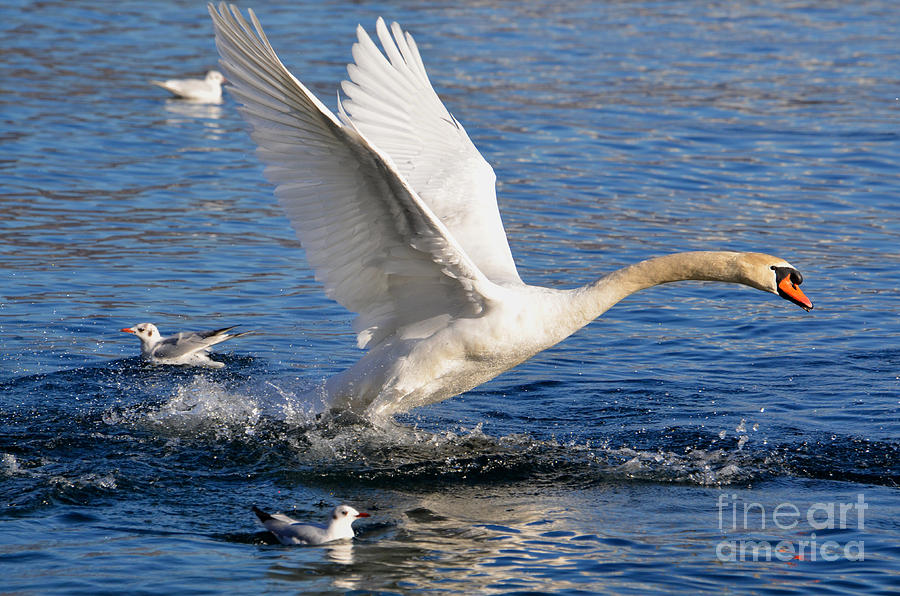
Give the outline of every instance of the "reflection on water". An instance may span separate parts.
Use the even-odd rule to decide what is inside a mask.
[[[167,111],[177,115],[186,117],[210,120],[216,120],[222,117],[224,108],[220,105],[198,102],[193,102],[189,100],[177,99],[165,99],[165,108]],[[174,120],[173,124],[180,121]],[[217,129],[221,132],[221,128]]]
[[[353,550],[354,546],[352,540],[342,540],[324,546],[329,560],[344,565],[350,565],[354,563]],[[349,589],[349,586],[341,586]]]
[[[177,130],[190,125],[185,120],[194,120],[202,125],[202,136],[205,141],[218,141],[225,133],[225,129],[218,120],[223,116],[223,106],[180,99],[166,99],[164,109],[175,117],[166,118],[165,125]],[[194,145],[181,148],[180,151],[216,151],[216,147],[206,147]]]
[[[354,542],[339,545],[353,550],[353,562],[336,561],[316,548],[280,549],[277,561],[268,563],[266,575],[283,583],[284,587],[306,591],[370,589],[375,568],[382,586],[407,591],[450,591],[458,593],[563,592],[644,592],[658,584],[714,576],[709,588],[712,592],[724,585],[755,585],[745,568],[726,566],[716,559],[715,543],[723,537],[717,521],[716,504],[723,492],[687,486],[653,486],[611,483],[576,492],[560,487],[515,484],[487,486],[456,485],[451,489],[424,494],[399,492],[391,497],[391,520],[364,529]],[[804,506],[804,500],[828,500],[829,488],[814,489],[798,499],[795,485],[773,485],[763,495],[748,489],[728,489],[728,498],[750,498],[769,510],[785,502]],[[822,570],[773,559],[756,561],[758,571],[779,576],[779,590],[801,592]],[[809,535],[811,527],[806,520],[790,530],[771,529],[766,535],[767,540],[798,540]],[[896,511],[888,490],[868,492],[882,511]],[[732,539],[759,538],[754,533],[730,533]],[[833,536],[843,541],[860,536],[858,531]],[[886,546],[877,536],[868,536],[880,549]],[[680,560],[677,570],[672,568],[671,560]],[[652,510],[652,516],[636,514]]]

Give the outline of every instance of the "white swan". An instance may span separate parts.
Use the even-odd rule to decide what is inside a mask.
[[[809,310],[813,306],[798,287],[803,278],[787,261],[760,253],[688,252],[651,259],[614,272],[586,286],[569,291],[525,285],[517,273],[497,207],[494,172],[432,89],[413,38],[394,23],[390,31],[380,18],[376,28],[384,55],[360,26],[343,90],[348,99],[339,102],[338,118],[282,65],[251,9],[249,13],[256,34],[235,7],[221,3],[218,11],[210,4],[221,61],[247,121],[271,181],[328,296],[358,315],[354,322],[359,346],[367,351],[354,366],[324,382],[330,404],[375,418],[440,401],[471,389],[563,340],[630,294],[650,286],[682,280],[709,280],[740,283],[784,297]]]

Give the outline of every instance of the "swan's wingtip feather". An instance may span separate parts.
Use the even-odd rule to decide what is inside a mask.
[[[468,312],[467,302],[480,300],[465,283],[484,276],[398,168],[390,152],[377,148],[362,125],[351,119],[357,96],[344,98],[337,92],[337,114],[333,113],[285,67],[270,44],[254,11],[241,11],[222,2],[218,11],[209,3],[221,60],[242,107],[238,108],[249,124],[268,178],[277,185],[276,193],[306,249],[308,258],[328,296],[359,315],[357,346],[370,350],[403,325],[442,312]],[[380,40],[370,36],[361,25],[357,27],[358,44],[354,44],[354,56],[365,65],[366,73],[397,96],[442,115],[441,104],[428,84],[422,85],[408,65],[407,48],[400,37],[395,40],[382,17],[376,24]],[[345,247],[359,245],[380,254],[385,261],[398,261],[410,267],[396,284],[384,266],[362,267],[357,253]],[[336,201],[340,208],[324,214],[319,206],[324,201]],[[365,171],[352,176],[345,166],[355,159]],[[370,184],[375,177],[383,177],[384,185]],[[378,48],[377,41],[381,41],[390,60]],[[432,119],[439,129],[444,127],[439,118]],[[409,309],[413,301],[424,303]]]

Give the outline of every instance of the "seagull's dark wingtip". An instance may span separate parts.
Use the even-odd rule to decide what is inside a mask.
[[[205,334],[206,337],[209,337],[223,334],[235,328],[239,325],[231,326],[210,331]]]
[[[260,522],[264,522],[272,518],[272,516],[256,507],[257,506],[252,506],[252,511],[256,514],[260,521]]]

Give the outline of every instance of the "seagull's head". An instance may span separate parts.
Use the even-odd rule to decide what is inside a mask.
[[[129,328],[123,328],[121,331],[135,334],[144,343],[154,343],[159,340],[161,336],[156,326],[151,323],[141,323]]]
[[[341,505],[332,510],[331,521],[332,524],[337,523],[341,524],[346,523],[349,527],[356,519],[364,517],[369,517],[369,513],[359,512],[353,508],[347,505]]]
[[[223,74],[216,70],[211,70],[206,73],[205,80],[210,83],[219,84],[223,84],[226,80]]]

